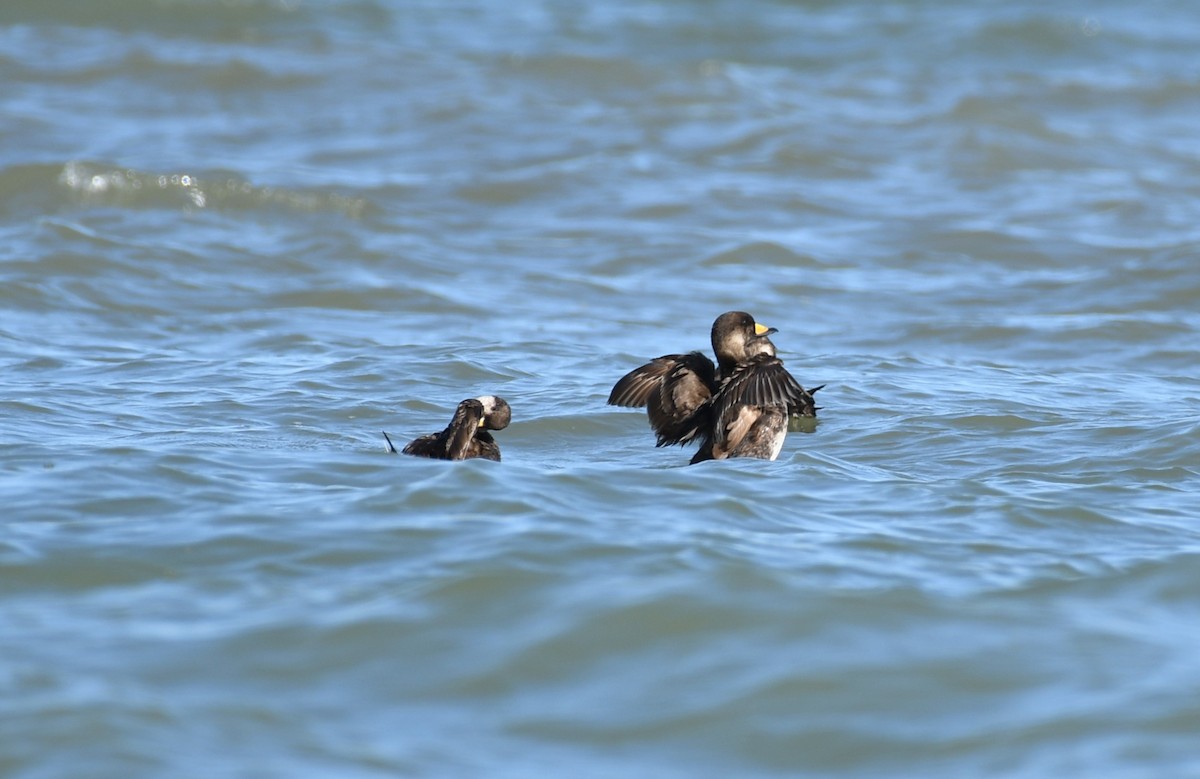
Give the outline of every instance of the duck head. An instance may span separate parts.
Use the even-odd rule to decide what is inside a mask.
[[[473,399],[482,406],[482,416],[479,421],[479,426],[492,430],[501,430],[507,427],[511,420],[511,409],[508,403],[502,398],[490,394]]]
[[[778,329],[757,323],[749,313],[738,311],[721,314],[714,322],[711,335],[713,350],[718,359],[721,374],[726,376],[734,366],[760,354],[775,355],[775,348],[769,337]]]

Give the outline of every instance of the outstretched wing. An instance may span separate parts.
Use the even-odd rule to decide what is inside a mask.
[[[773,354],[761,354],[737,365],[723,382],[707,407],[708,422],[699,433],[700,449],[692,459],[692,463],[732,456],[749,456],[770,459],[777,457],[787,431],[786,417],[790,415],[815,416],[816,408],[810,391],[804,389]]]
[[[699,351],[686,354],[662,356],[632,371],[617,382],[609,398],[609,404],[628,406],[645,406],[659,446],[691,442],[704,429],[708,411],[708,403],[716,389],[716,370],[711,360]]]
[[[690,443],[710,425],[710,402],[716,390],[715,367],[707,357],[698,352],[692,352],[678,359],[673,368],[663,379],[656,391],[652,393],[647,406],[649,421],[656,434],[658,446]]]
[[[724,381],[714,401],[718,416],[723,416],[734,405],[749,405],[786,407],[790,415],[815,417],[817,408],[811,394],[822,387],[807,390],[789,373],[777,357],[764,354],[738,365],[728,378]]]
[[[646,364],[634,369],[620,379],[614,386],[606,404],[628,407],[646,407],[651,394],[658,388],[664,378],[684,355],[666,355],[654,359]]]

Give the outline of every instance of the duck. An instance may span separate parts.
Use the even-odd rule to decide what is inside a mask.
[[[786,369],[769,337],[779,331],[757,322],[748,312],[730,310],[717,317],[712,326],[711,341],[716,363],[700,351],[660,356],[631,371],[617,381],[609,395],[608,404],[626,407],[645,407],[658,446],[700,444],[690,463],[739,457],[776,460],[783,447],[790,417],[816,417],[817,407],[812,395],[826,385],[805,389]]]
[[[491,394],[474,398],[468,398],[459,403],[448,426],[442,431],[421,436],[413,440],[398,452],[387,433],[383,432],[389,453],[399,453],[427,458],[456,461],[474,458],[480,458],[499,462],[501,458],[499,446],[489,431],[497,431],[506,428],[511,420],[511,406],[502,398]]]

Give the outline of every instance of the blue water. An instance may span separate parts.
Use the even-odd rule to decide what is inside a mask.
[[[6,2],[0,9],[0,577],[0,774],[6,777],[310,777],[443,776],[1200,777],[1200,380],[1195,369],[1200,297],[1200,72],[1193,7],[1177,0],[1132,7],[1115,3],[647,3],[147,0]],[[713,318],[740,309],[775,327],[780,356],[804,385],[823,384],[820,418],[790,433],[779,460],[688,463],[690,449],[655,448],[644,413],[604,405],[614,381],[651,356],[707,347]],[[443,427],[460,399],[498,393],[513,406],[513,424],[496,434],[504,461],[449,463],[386,455],[381,429],[400,443]]]

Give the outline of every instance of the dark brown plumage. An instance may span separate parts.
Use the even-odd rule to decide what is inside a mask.
[[[717,365],[700,352],[660,356],[627,374],[618,381],[609,396],[608,404],[632,407],[645,406],[659,446],[697,442],[702,446],[691,462],[732,457],[776,458],[782,446],[790,415],[814,417],[817,409],[811,394],[822,387],[806,390],[786,370],[768,336],[777,331],[759,324],[746,312],[726,312],[713,323],[711,338]]]
[[[511,421],[511,408],[504,399],[496,396],[482,396],[460,402],[449,425],[443,431],[422,436],[410,442],[399,453],[442,460],[459,460],[478,458],[501,461],[499,446],[488,431],[505,429]],[[388,435],[383,432],[390,453],[398,453]]]

